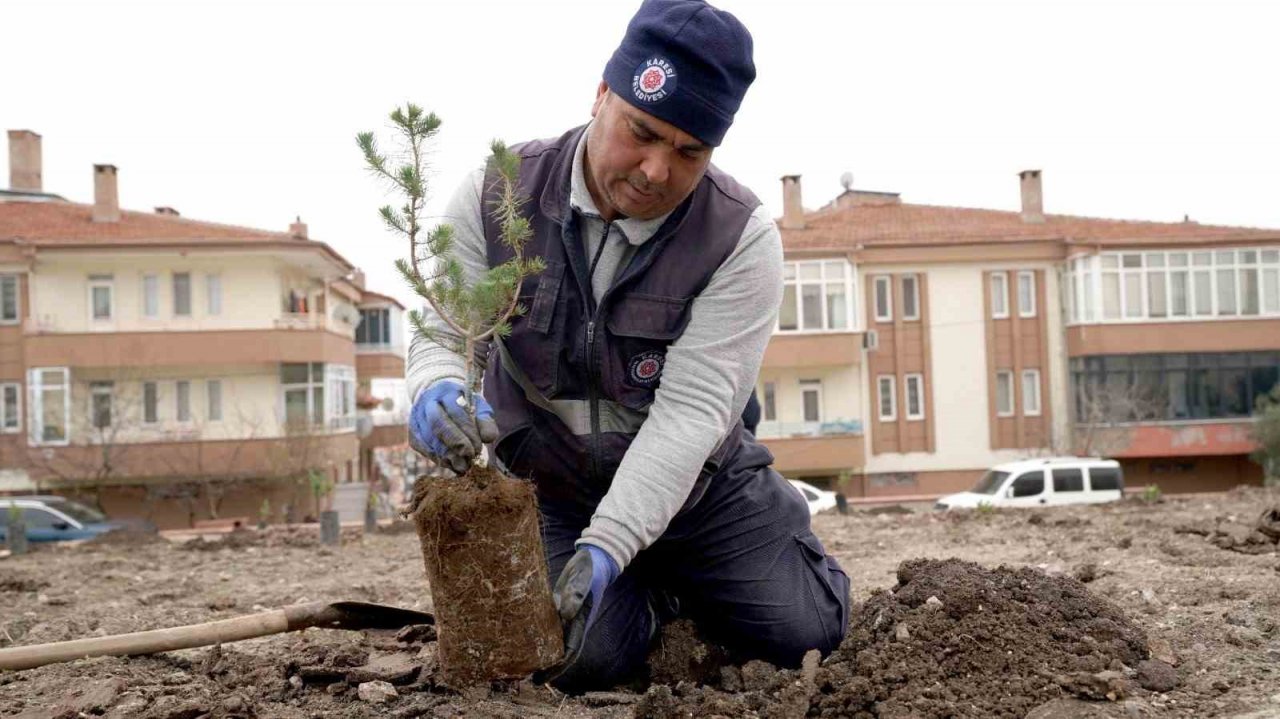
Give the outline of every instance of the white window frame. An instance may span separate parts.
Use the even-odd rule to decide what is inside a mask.
[[[170,275],[171,300],[172,304],[171,309],[172,316],[175,318],[191,318],[194,314],[194,290],[192,273],[189,271],[172,271]],[[185,275],[187,279],[186,298],[187,296],[187,313],[178,313],[178,304],[179,296],[177,284],[177,277]]]
[[[823,390],[821,380],[815,379],[799,379],[801,398],[801,415],[802,421],[806,424],[820,424],[824,421]],[[805,395],[811,392],[816,395],[815,404],[818,416],[816,420],[810,420],[804,415],[805,407]]]
[[[995,399],[995,408],[997,417],[1013,417],[1016,413],[1016,398],[1017,388],[1015,382],[1014,372],[1011,370],[997,370],[994,380],[996,384],[994,393]],[[1006,394],[1008,399],[1009,407],[1005,409],[1000,408],[1000,384],[1003,379],[1007,384],[1008,390]]]
[[[1009,277],[1007,271],[990,272],[988,283],[988,289],[991,299],[991,311],[993,319],[1005,319],[1009,317]],[[1001,288],[998,294],[996,290],[997,279]],[[997,299],[1001,303],[997,307]]]
[[[1075,287],[1078,306],[1068,319],[1071,324],[1116,324],[1146,322],[1192,322],[1273,319],[1280,317],[1280,302],[1268,309],[1266,292],[1268,276],[1280,277],[1280,245],[1246,247],[1176,248],[1148,251],[1122,250],[1075,258],[1069,263],[1067,281]],[[1103,277],[1113,275],[1119,283],[1119,304],[1117,317],[1106,317],[1103,305]],[[1155,317],[1151,315],[1151,299],[1152,277],[1155,273],[1163,276],[1163,300],[1165,315]],[[1219,298],[1220,273],[1228,273],[1234,285],[1233,312],[1224,313]],[[1174,274],[1186,276],[1186,314],[1174,314]],[[1245,273],[1256,273],[1257,313],[1244,313],[1247,296],[1244,279]],[[1139,276],[1138,289],[1142,294],[1140,311],[1135,314],[1128,311],[1129,291],[1125,278]],[[1124,267],[1124,258],[1141,257],[1138,266]],[[1200,278],[1208,279],[1202,291],[1198,287]],[[1113,269],[1102,266],[1114,263]],[[1182,264],[1174,265],[1175,257]]]
[[[1037,288],[1036,275],[1035,271],[1027,270],[1023,270],[1017,272],[1017,292],[1018,316],[1021,318],[1032,318],[1036,316],[1037,312]],[[1024,308],[1022,301],[1022,287],[1024,279],[1028,282],[1029,286],[1028,300],[1029,306]]]
[[[887,374],[877,375],[876,382],[877,391],[876,398],[876,407],[878,420],[885,423],[897,420],[896,376]],[[889,400],[889,413],[884,412],[884,400],[887,396]]]
[[[161,302],[160,295],[159,275],[155,273],[143,273],[140,279],[141,305],[141,316],[146,319],[159,319]],[[153,307],[147,306],[153,303]]]
[[[69,367],[36,367],[28,370],[28,405],[30,409],[28,427],[28,440],[32,446],[66,446],[70,443],[71,395]],[[42,440],[44,426],[43,419],[44,395],[45,389],[57,389],[64,388],[62,413],[65,436],[59,440]],[[59,385],[43,385],[43,374],[48,372],[61,373],[61,381]]]
[[[96,430],[108,430],[116,420],[115,392],[114,383],[109,381],[95,381],[90,383],[89,426]],[[107,423],[100,427],[98,423],[97,402],[99,396],[105,396],[107,400]]]
[[[918,321],[921,316],[921,304],[920,279],[918,274],[913,273],[909,273],[901,276],[900,286],[902,287],[902,300],[903,314],[902,316],[904,321]],[[910,295],[913,299],[914,313],[907,313],[908,302],[906,298]],[[912,289],[909,294],[907,290],[907,281],[910,280]]]
[[[843,258],[829,258],[813,260],[793,260],[784,262],[783,280],[784,294],[790,289],[795,295],[796,328],[784,330],[781,326],[781,312],[775,323],[775,334],[790,334],[847,333],[861,331],[861,324],[858,313],[856,265]],[[821,306],[821,327],[817,329],[805,328],[804,315],[804,286],[817,284],[820,290]],[[827,289],[833,285],[843,285],[846,323],[844,327],[831,327],[832,320],[827,301]],[[801,279],[805,266],[818,265],[819,279]],[[830,266],[841,265],[843,277],[828,277]]]
[[[22,307],[20,275],[16,274],[0,274],[0,325],[14,325],[20,323],[22,315]],[[12,318],[5,317],[3,313],[3,289],[6,284],[12,284],[12,292],[14,300],[13,305],[14,313]]]
[[[1041,401],[1040,369],[1024,369],[1022,373],[1020,390],[1022,395],[1023,416],[1040,416],[1042,412]],[[1031,392],[1027,393],[1029,388]]]
[[[220,273],[213,272],[205,274],[206,294],[206,311],[208,316],[221,316],[223,309],[223,297],[222,278]]]
[[[355,397],[356,377],[354,366],[333,364],[325,364],[324,369],[325,397],[326,408],[325,417],[326,424],[330,429],[337,430],[354,429],[356,417]]]
[[[114,279],[112,275],[88,275],[87,284],[88,314],[90,325],[102,326],[112,324],[116,319],[114,297]],[[94,293],[96,289],[105,289],[107,293],[107,303],[108,315],[104,318],[95,317]]]
[[[894,314],[894,308],[892,282],[892,275],[875,275],[873,279],[873,306],[875,322],[892,322]],[[879,303],[881,285],[885,291],[885,305],[883,314]]]
[[[206,402],[205,415],[208,422],[222,422],[224,417],[223,408],[223,392],[224,384],[221,379],[205,379],[206,393]]]
[[[772,422],[777,421],[777,383],[773,381],[767,381],[762,383],[761,394],[761,411],[762,421]]]
[[[314,429],[322,427],[327,419],[328,388],[325,380],[328,374],[328,365],[321,363],[304,362],[306,363],[282,363],[278,365],[280,376],[283,377],[283,365],[292,364],[304,365],[307,369],[307,378],[305,382],[286,383],[281,381],[278,402],[279,421],[282,427],[287,427],[288,420],[287,411],[287,394],[291,391],[305,390],[307,426]],[[319,408],[321,417],[319,422],[316,417],[317,409],[315,402],[315,391],[318,387],[323,394],[322,401],[326,405]],[[320,376],[316,377],[315,365],[320,365]]]
[[[22,384],[17,382],[0,383],[0,434],[12,434],[21,432],[23,403],[22,398]],[[6,413],[6,406],[5,395],[12,392],[15,402],[14,412],[12,416]]]
[[[191,424],[193,415],[192,409],[191,380],[173,380],[174,392],[174,420],[180,424]],[[186,401],[184,407],[183,398],[183,389],[185,388]]]
[[[160,413],[161,402],[160,383],[155,381],[142,381],[141,400],[141,423],[145,426],[154,426],[159,424],[161,420],[161,411]],[[147,398],[146,394],[148,385],[153,388],[153,399],[154,397],[153,413],[154,419],[150,420],[147,419]]]
[[[904,376],[904,400],[906,404],[906,417],[908,421],[920,421],[925,419],[924,376],[920,373],[909,373]],[[917,411],[912,412],[911,403],[913,384],[916,392]]]

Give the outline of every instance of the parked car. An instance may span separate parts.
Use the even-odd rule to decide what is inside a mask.
[[[22,514],[29,542],[65,541],[90,538],[118,529],[135,529],[155,532],[155,526],[149,522],[134,520],[112,520],[97,510],[59,496],[42,495],[0,497],[0,541],[7,541],[11,507],[17,506]]]
[[[984,505],[999,507],[1033,507],[1112,502],[1121,499],[1124,485],[1123,472],[1117,461],[1098,458],[1059,457],[1055,458],[1026,460],[998,465],[989,470],[971,490],[939,498],[934,509],[975,508]]]
[[[836,493],[818,488],[804,482],[796,480],[787,480],[790,484],[798,490],[805,499],[811,515],[837,507]]]

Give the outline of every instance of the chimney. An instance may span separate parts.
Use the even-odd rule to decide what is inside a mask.
[[[9,188],[15,191],[42,192],[42,152],[41,135],[29,130],[8,130],[9,146],[10,173]]]
[[[118,222],[121,218],[118,198],[117,179],[117,169],[114,165],[94,164],[94,193],[95,197],[92,218],[94,222]]]
[[[361,290],[365,289],[365,284],[366,280],[365,273],[361,270],[357,269],[352,272],[352,283]]]
[[[1019,173],[1021,192],[1021,216],[1023,221],[1029,223],[1041,223],[1045,222],[1043,210],[1043,199],[1040,170],[1026,170]]]
[[[783,189],[784,211],[781,225],[782,229],[804,229],[805,225],[800,179],[800,175],[788,175],[782,177]]]
[[[295,222],[290,224],[289,231],[291,236],[297,239],[306,240],[308,237],[308,229],[306,224],[301,221],[300,216],[297,216]]]
[[[175,217],[180,216],[180,213],[174,208],[166,206],[162,206],[158,207],[155,207],[155,213],[159,215],[173,216]]]

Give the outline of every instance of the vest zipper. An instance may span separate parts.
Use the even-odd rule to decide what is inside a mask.
[[[600,308],[596,303],[594,297],[594,272],[606,245],[611,227],[611,222],[605,222],[599,245],[589,268],[587,287],[589,295],[590,318],[587,327],[586,347],[588,368],[588,386],[591,433],[588,450],[589,458],[589,478],[593,486],[599,482],[600,476],[599,455],[600,423],[599,400],[599,381],[595,355],[595,328]]]

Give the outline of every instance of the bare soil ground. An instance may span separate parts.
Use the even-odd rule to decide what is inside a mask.
[[[1275,543],[1251,530],[1262,510],[1280,505],[1280,490],[1248,489],[1215,496],[1036,511],[826,514],[815,518],[815,530],[854,579],[853,629],[841,650],[819,664],[813,654],[801,669],[780,671],[756,661],[741,667],[721,666],[719,652],[689,647],[689,628],[674,627],[658,650],[669,659],[655,674],[664,682],[573,698],[526,682],[456,692],[440,684],[431,630],[353,633],[318,629],[227,645],[130,659],[102,658],[0,675],[0,716],[31,718],[96,716],[183,719],[237,717],[716,717],[1084,717],[1280,717],[1280,561]],[[347,534],[337,550],[319,547],[315,529],[275,529],[184,545],[139,536],[38,550],[26,556],[0,560],[0,648],[222,619],[302,601],[353,599],[431,610],[418,543],[414,533]],[[965,562],[907,562],[919,558],[956,558]]]

